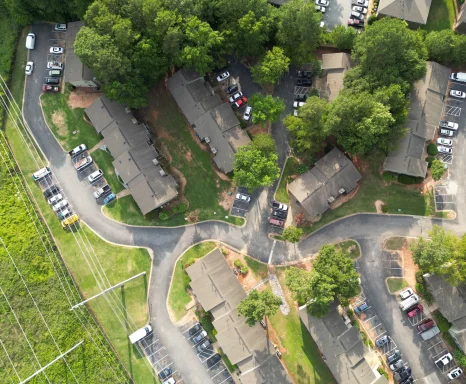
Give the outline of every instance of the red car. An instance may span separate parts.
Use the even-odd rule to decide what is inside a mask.
[[[423,308],[421,304],[419,304],[417,305],[407,313],[408,317],[411,318],[415,316],[419,313],[423,311]]]
[[[247,97],[243,96],[241,96],[236,102],[232,104],[232,108],[236,110],[241,108],[245,105],[246,105],[248,100]]]
[[[423,321],[418,325],[417,324],[417,328],[419,332],[423,332],[431,328],[435,325],[434,321],[432,319],[428,318]]]
[[[360,20],[356,19],[348,19],[348,25],[358,27],[362,27],[364,26],[364,22]]]
[[[42,91],[45,92],[59,92],[60,89],[59,86],[55,86],[49,85],[44,84],[43,86],[42,84]]]

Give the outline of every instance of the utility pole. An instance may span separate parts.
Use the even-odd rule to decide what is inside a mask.
[[[141,276],[146,274],[146,272],[144,271],[124,281],[106,289],[100,293],[91,297],[91,298],[85,300],[73,306],[72,306],[70,310],[73,310],[98,297],[105,294],[110,291],[114,289],[124,285],[126,283]]]
[[[20,382],[19,384],[23,384],[27,382],[34,377],[39,374],[51,365],[75,349],[83,343],[83,340],[62,354],[46,365],[37,371],[26,379]]]

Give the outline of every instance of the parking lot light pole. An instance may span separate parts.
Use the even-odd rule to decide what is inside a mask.
[[[141,276],[146,274],[146,272],[144,271],[126,280],[106,289],[100,293],[89,298],[71,307],[70,310],[73,310],[98,297],[105,294],[110,291],[114,289],[124,285],[126,283]]]

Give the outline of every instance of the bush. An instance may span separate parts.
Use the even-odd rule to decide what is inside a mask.
[[[186,211],[187,207],[185,202],[183,202],[179,204],[172,209],[173,213],[181,213]]]
[[[462,367],[462,368],[466,368],[466,355],[460,350],[458,349],[454,351],[453,355],[458,365]]]
[[[315,96],[319,97],[320,95],[318,89],[314,88],[312,88],[309,94],[309,97]]]
[[[304,164],[300,164],[297,168],[296,172],[298,173],[296,174],[300,174],[300,175],[304,173],[308,170],[308,166],[307,166]]]
[[[247,273],[248,273],[248,269],[247,265],[243,264],[240,259],[235,259],[234,262],[235,267],[237,267],[243,275]]]
[[[438,153],[438,151],[437,147],[434,143],[430,143],[427,147],[427,153],[432,156],[436,156]]]
[[[416,292],[419,294],[423,295],[425,292],[425,288],[424,284],[416,283],[415,288]]]
[[[167,220],[169,217],[169,215],[165,212],[160,212],[159,215],[160,220]]]
[[[408,175],[399,175],[398,180],[401,183],[409,185],[410,184],[418,184],[422,182],[423,180],[423,178],[410,176]]]
[[[371,14],[368,19],[367,22],[368,20],[368,25],[372,25],[377,19],[377,16],[375,14]]]
[[[386,181],[393,181],[391,180],[396,179],[396,175],[395,175],[391,172],[384,172],[383,175],[383,179]]]
[[[224,256],[227,255],[227,250],[226,249],[222,247],[220,250],[223,256],[224,254]]]
[[[432,164],[432,163],[436,158],[433,156],[428,156],[426,159],[426,160],[428,163],[428,167],[430,168]]]
[[[185,268],[184,266],[185,269],[192,265],[196,262],[196,259],[194,258],[190,258],[190,260],[189,258],[185,264]]]
[[[387,213],[389,212],[389,208],[388,204],[383,204],[382,207],[382,211],[383,213]]]

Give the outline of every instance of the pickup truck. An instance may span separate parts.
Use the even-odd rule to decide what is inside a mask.
[[[71,157],[73,157],[77,156],[83,152],[87,150],[87,146],[84,144],[82,144],[76,147],[72,150],[68,152]]]
[[[91,156],[87,156],[77,161],[74,165],[76,170],[79,171],[92,164],[93,160]]]
[[[441,369],[448,365],[453,359],[452,355],[449,353],[448,353],[444,355],[439,359],[435,361],[436,366]]]
[[[110,192],[111,192],[111,187],[107,184],[97,190],[93,194],[96,199],[98,199],[102,196]]]

